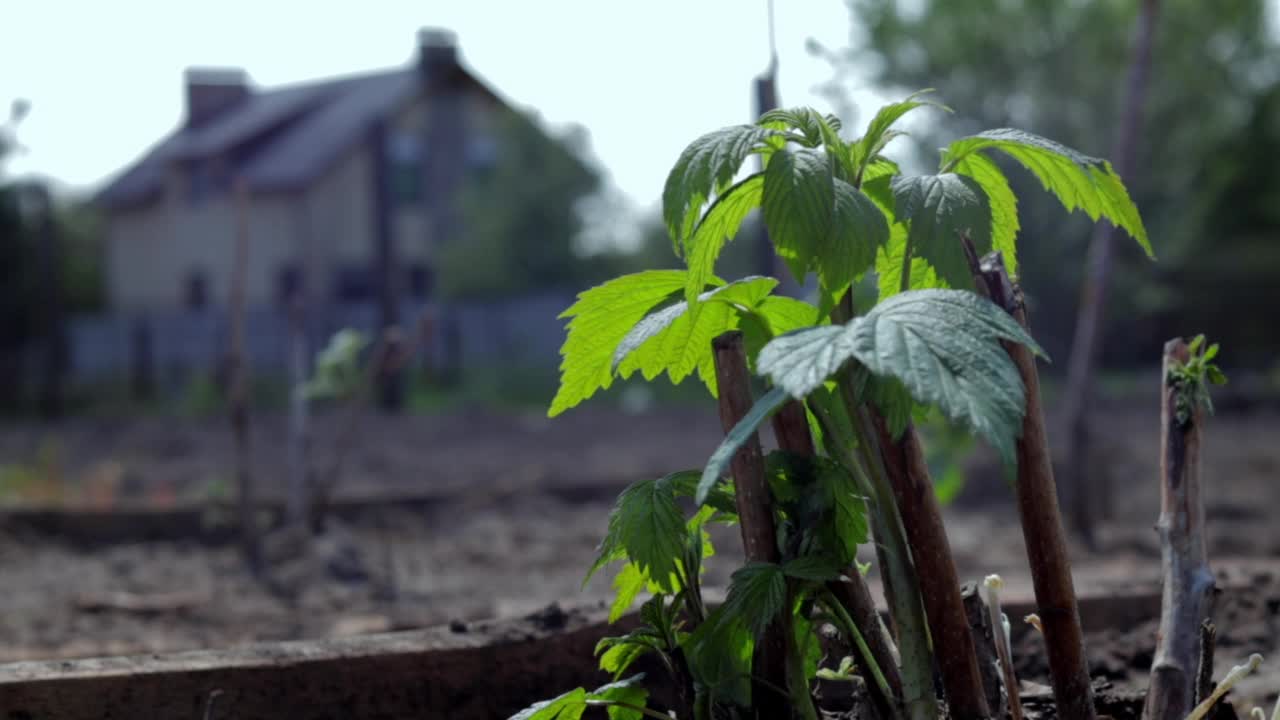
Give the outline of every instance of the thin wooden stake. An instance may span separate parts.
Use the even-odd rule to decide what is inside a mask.
[[[762,449],[757,433],[753,433],[734,455],[730,465],[735,484],[735,498],[745,555],[748,561],[778,563],[780,559]],[[753,673],[766,682],[753,683],[752,694],[753,704],[760,718],[788,718],[792,716],[788,698],[780,695],[774,688],[789,688],[786,668],[787,652],[786,638],[790,631],[789,615],[784,614],[780,621],[772,623],[759,640]],[[730,331],[715,338],[712,342],[719,395],[719,412],[724,432],[729,433],[752,408],[750,380],[741,331]]]
[[[230,296],[231,336],[228,362],[230,375],[230,421],[234,437],[239,517],[242,551],[248,565],[255,573],[261,569],[261,547],[257,521],[257,509],[250,463],[248,376],[244,345],[244,334],[247,274],[249,259],[249,202],[247,190],[243,180],[236,180],[235,197],[237,226],[234,262]]]
[[[1200,446],[1204,411],[1191,395],[1192,390],[1170,382],[1170,372],[1176,364],[1185,364],[1190,358],[1189,346],[1180,338],[1168,341],[1164,348],[1162,372],[1161,441],[1161,511],[1156,527],[1161,539],[1164,586],[1161,617],[1144,716],[1148,720],[1185,717],[1192,708],[1198,669],[1200,628],[1210,612],[1215,581],[1208,564],[1204,533],[1204,514],[1200,490]]]
[[[1018,370],[1025,388],[1026,406],[1021,435],[1017,442],[1017,475],[1015,491],[1039,615],[1044,636],[1058,716],[1067,720],[1093,720],[1096,716],[1079,615],[1043,416],[1035,357],[1028,348],[1020,344],[1004,342],[1004,347]],[[1020,289],[1011,282],[999,252],[984,257],[975,279],[981,292],[1012,315],[1024,329],[1030,329]]]

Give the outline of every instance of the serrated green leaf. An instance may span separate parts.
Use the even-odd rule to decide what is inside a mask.
[[[724,606],[726,613],[744,623],[747,630],[755,637],[759,637],[773,620],[782,612],[786,605],[786,582],[781,566],[772,563],[750,562],[735,571],[732,575]]]
[[[587,695],[587,700],[596,700],[614,703],[624,703],[633,707],[625,707],[617,705],[609,705],[606,709],[610,720],[640,720],[644,714],[636,708],[642,708],[646,706],[649,693],[641,684],[645,675],[641,673],[628,679],[614,682],[598,688]]]
[[[602,655],[598,644],[596,653],[600,655],[599,666],[601,670],[610,673],[612,677],[617,678],[627,671],[636,660],[655,649],[649,645],[641,642],[620,642],[606,646]]]
[[[756,433],[758,427],[789,399],[785,390],[775,387],[759,399],[745,416],[734,426],[711,456],[698,484],[695,500],[699,506],[705,504],[712,489],[728,467],[736,450]]]
[[[920,96],[932,91],[927,89],[914,93],[901,102],[887,104],[879,109],[868,125],[863,137],[851,145],[853,160],[858,167],[867,167],[869,161],[878,156],[892,139],[904,134],[891,129],[896,122],[912,110],[922,107],[928,106],[950,111],[945,106],[926,100],[918,100]],[[865,169],[863,177],[857,179],[865,180]]]
[[[844,570],[844,566],[829,558],[817,556],[803,556],[786,562],[782,567],[783,574],[789,577],[815,582],[822,582],[838,579]]]
[[[757,366],[760,372],[768,375],[776,386],[774,392],[781,390],[784,396],[778,405],[786,401],[786,395],[800,399],[819,387],[853,356],[853,344],[851,334],[846,326],[832,325],[801,330],[776,338],[763,348],[757,360]]]
[[[585,711],[586,707],[587,694],[585,688],[580,687],[552,699],[537,703],[510,717],[509,720],[579,720]]]
[[[751,277],[742,279],[703,293],[691,312],[689,302],[679,301],[647,316],[636,324],[617,345],[613,354],[612,367],[621,377],[628,377],[637,370],[649,381],[665,371],[672,383],[677,384],[702,365],[714,362],[711,339],[737,326],[739,308],[748,310],[761,302],[778,283],[774,278]]]
[[[657,480],[645,480],[633,484],[620,495],[610,518],[610,529],[617,534],[618,543],[625,549],[628,559],[665,592],[672,593],[678,591],[671,579],[676,573],[685,538],[685,519],[675,500],[675,495],[670,485]]]
[[[952,173],[928,176],[895,176],[891,183],[898,220],[908,224],[908,241],[913,248],[915,256],[926,259],[941,278],[953,287],[972,287],[973,279],[960,238],[961,233],[967,233],[980,257],[991,248],[992,213],[988,198],[980,185],[972,178]]]
[[[855,279],[873,266],[879,248],[887,244],[889,237],[888,222],[877,204],[857,189],[842,180],[836,179],[833,184],[834,200],[832,221],[818,259],[818,272],[823,286],[834,295],[838,295]]]
[[[1026,402],[1021,378],[998,339],[1022,343],[1042,354],[1037,345],[1006,312],[980,296],[965,291],[927,290],[901,294],[882,302],[871,313],[851,323],[853,353],[873,374],[897,377],[918,401],[938,406],[951,420],[965,423],[992,444],[1009,465],[1013,465],[1014,441],[1019,435]]]
[[[838,552],[839,572],[855,560],[858,546],[868,541],[868,523],[866,498],[861,495],[856,483],[844,468],[835,463],[825,463],[818,475],[818,480],[829,495],[832,509],[830,525],[833,536],[823,539],[831,552]]]
[[[788,109],[777,109],[766,112],[758,121],[759,126],[776,128],[781,125],[799,130],[807,147],[817,147],[835,141],[839,141],[838,134],[842,124],[838,117],[829,114],[824,116],[808,106]]]
[[[718,196],[684,244],[689,273],[686,285],[686,300],[692,301],[703,289],[713,275],[716,261],[725,244],[736,236],[744,219],[754,209],[760,205],[764,184],[764,173],[757,173],[734,185]]]
[[[834,203],[833,178],[829,160],[822,151],[809,149],[790,150],[782,148],[773,155],[765,172],[762,205],[763,216],[778,255],[785,261],[798,281],[802,281],[815,257],[820,241],[827,236],[831,224]]]
[[[996,163],[984,155],[977,153],[970,153],[958,161],[954,168],[955,172],[972,178],[981,186],[989,200],[991,211],[991,234],[993,250],[1001,252],[1007,269],[1011,276],[1016,275],[1017,269],[1016,239],[1020,226],[1017,207],[1017,199],[1004,174]]]
[[[980,150],[998,150],[1010,156],[1034,174],[1045,188],[1056,196],[1068,211],[1082,209],[1094,222],[1103,216],[1130,234],[1150,257],[1154,256],[1140,213],[1130,198],[1122,180],[1107,161],[1085,155],[1065,146],[1034,134],[1014,129],[996,129],[955,141],[943,152],[943,167],[963,161],[967,156]]]
[[[687,275],[684,270],[653,270],[622,276],[580,293],[576,302],[560,315],[560,319],[569,318],[565,343],[561,346],[560,384],[547,415],[553,417],[591,397],[596,391],[610,387],[615,376],[612,370],[612,357],[617,346],[636,324],[652,310],[684,287]]]
[[[907,228],[901,224],[893,224],[890,229],[890,239],[886,246],[878,251],[875,265],[880,301],[901,292],[901,274],[907,239]],[[939,278],[932,265],[924,258],[917,257],[912,261],[909,289],[915,290],[947,287],[946,282]]]
[[[741,315],[739,319],[739,329],[744,333],[744,343],[749,359],[753,362],[759,351],[765,344],[777,336],[798,329],[824,323],[825,318],[814,305],[797,299],[785,296],[770,295],[757,304],[751,313]]]
[[[900,166],[895,162],[883,157],[877,157],[864,168],[862,179],[862,189],[867,190],[868,185],[877,183],[883,179],[884,187],[888,187],[888,178],[900,173]]]
[[[706,499],[705,506],[721,513],[736,514],[736,506],[732,479],[723,479],[712,487]],[[663,478],[662,482],[667,483],[677,497],[695,497],[699,480],[702,474],[702,470],[688,470],[672,474]]]
[[[682,646],[696,681],[707,689],[715,699],[745,707],[751,706],[751,688],[750,677],[755,638],[741,618],[733,614],[723,604],[710,613],[705,621],[686,637]]]
[[[782,135],[777,130],[753,125],[738,125],[724,128],[705,134],[694,141],[684,150],[668,175],[663,194],[663,207],[664,221],[677,252],[684,246],[705,203],[717,192],[728,186],[744,161],[752,152],[765,148],[769,139]]]
[[[951,290],[925,290],[902,293],[880,303],[867,314],[845,325],[802,330],[774,340],[760,352],[758,369],[794,398],[802,398],[822,385],[842,364],[854,357],[874,374],[897,378],[918,401],[938,406],[952,421],[962,422],[987,439],[1012,465],[1014,439],[1018,436],[1025,407],[1022,379],[998,341],[1007,340],[1024,344],[1040,355],[1040,348],[1006,312],[971,292]]]
[[[632,562],[626,562],[612,581],[616,597],[611,605],[608,621],[612,623],[617,622],[629,610],[640,593],[645,589],[649,582],[648,575]]]
[[[1218,366],[1214,365],[1210,365],[1206,367],[1206,376],[1210,383],[1216,385],[1223,385],[1228,384],[1228,378]]]

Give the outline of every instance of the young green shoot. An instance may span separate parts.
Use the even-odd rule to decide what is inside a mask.
[[[1023,716],[1018,683],[1012,661],[1009,623],[1001,608],[999,593],[1005,584],[999,575],[991,574],[984,579],[984,586],[987,592],[987,604],[997,648],[997,653],[1005,685],[1010,714],[1013,720],[1021,720]]]
[[[1263,661],[1263,655],[1255,653],[1249,656],[1245,663],[1233,667],[1224,678],[1214,689],[1211,695],[1194,708],[1185,720],[1202,720],[1206,717],[1215,704],[1243,679],[1258,669]]]

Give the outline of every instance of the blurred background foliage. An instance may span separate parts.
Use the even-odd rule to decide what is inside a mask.
[[[1147,224],[1159,261],[1152,264],[1127,240],[1119,245],[1104,335],[1104,367],[1148,366],[1162,339],[1204,331],[1223,343],[1233,364],[1263,369],[1275,364],[1280,331],[1269,312],[1280,305],[1280,55],[1264,0],[1163,0],[1158,9],[1150,82],[1136,157],[1138,171],[1125,178]],[[957,137],[995,127],[1018,127],[1052,138],[1094,156],[1112,157],[1139,2],[1038,0],[850,0],[851,34],[847,48],[810,47],[830,60],[836,73],[826,91],[847,108],[847,78],[860,76],[891,96],[929,87],[956,112],[914,132],[921,172],[936,168],[936,150]],[[1017,167],[1010,172],[1021,203],[1020,256],[1036,334],[1064,371],[1083,271],[1090,224],[1082,214],[1068,216],[1028,173]],[[855,129],[864,125],[874,108],[858,108]]]

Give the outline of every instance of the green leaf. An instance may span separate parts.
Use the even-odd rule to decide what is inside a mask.
[[[737,512],[732,480],[724,479],[711,487],[704,505],[719,512],[732,515]],[[686,470],[666,476],[662,481],[669,485],[675,495],[692,498],[696,495],[698,483],[702,474],[702,470]]]
[[[641,637],[634,637],[634,634],[618,638],[610,637],[604,638],[598,643],[595,652],[600,657],[599,664],[600,669],[609,673],[616,679],[626,672],[637,659],[649,652],[657,650],[660,646],[656,638]]]
[[[741,315],[739,319],[739,327],[743,332],[745,345],[749,359],[753,360],[764,345],[778,335],[825,322],[825,317],[821,316],[817,307],[801,300],[785,296],[770,295],[755,306],[751,313]]]
[[[1021,377],[998,340],[1018,342],[1043,355],[1035,341],[1003,310],[980,296],[965,291],[933,290],[901,294],[881,303],[869,315],[855,320],[851,328],[855,355],[872,373],[897,377],[918,401],[938,406],[951,420],[968,424],[977,433],[985,437],[1009,464],[1013,464],[1013,441],[1019,436],[1026,402]]]
[[[832,512],[830,525],[833,535],[823,539],[830,551],[839,552],[840,565],[846,566],[855,560],[858,546],[868,541],[868,524],[866,499],[861,495],[853,478],[840,466],[834,463],[826,463],[818,476],[819,481],[830,495]]]
[[[645,676],[641,673],[627,679],[611,683],[600,687],[588,694],[586,700],[597,700],[615,703],[623,703],[640,708],[646,707],[649,693],[641,684]],[[629,707],[623,707],[616,705],[609,705],[606,710],[610,720],[639,720],[644,716],[639,710]]]
[[[718,196],[685,243],[685,251],[689,273],[686,285],[686,300],[693,301],[713,276],[714,266],[724,245],[735,237],[747,215],[760,204],[764,185],[764,173],[757,173],[734,185]]]
[[[802,667],[803,677],[807,680],[816,676],[823,652],[812,622],[806,614],[797,608],[792,620],[792,627],[796,645],[803,663]]]
[[[1020,226],[1017,208],[1017,199],[1004,174],[996,163],[984,155],[970,152],[955,164],[955,172],[972,178],[981,186],[989,201],[991,208],[991,233],[993,250],[1001,252],[1009,275],[1016,275],[1017,267],[1016,239]]]
[[[728,186],[744,161],[752,152],[766,148],[768,140],[781,135],[777,130],[751,125],[738,125],[720,129],[699,137],[684,150],[669,174],[663,191],[663,208],[664,220],[677,251],[685,245],[703,206],[713,194]]]
[[[894,176],[891,185],[894,195],[897,218],[908,225],[908,240],[917,256],[924,258],[932,265],[942,279],[953,287],[971,287],[973,279],[959,236],[967,232],[979,256],[990,250],[992,215],[988,197],[975,179],[953,173],[925,176]]]
[[[649,582],[648,575],[634,563],[628,562],[620,569],[613,582],[613,587],[615,591],[615,597],[610,609],[609,622],[614,624],[631,608],[636,598]]]
[[[832,221],[818,260],[819,277],[824,287],[834,295],[838,295],[855,279],[873,266],[878,248],[887,244],[889,239],[889,226],[884,214],[872,200],[851,185],[837,178],[834,182],[834,201]]]
[[[901,274],[907,239],[907,228],[901,224],[893,224],[890,230],[890,239],[887,245],[878,251],[875,266],[878,278],[879,299],[883,300],[901,292]],[[938,277],[931,264],[925,258],[915,257],[912,262],[909,289],[915,290],[934,288],[944,288],[948,285]]]
[[[759,637],[767,627],[786,607],[786,582],[782,567],[776,564],[761,562],[749,562],[733,573],[724,605],[726,613],[742,621],[753,636]]]
[[[673,585],[672,578],[677,573],[677,563],[681,555],[686,535],[684,517],[676,502],[672,486],[659,480],[644,480],[633,484],[620,495],[610,516],[608,536],[616,537],[616,542],[624,548],[631,562],[665,592],[674,593],[679,589]]]
[[[782,149],[774,154],[765,171],[762,206],[765,221],[778,254],[785,261],[795,277],[801,282],[815,257],[819,242],[826,237],[831,225],[834,201],[833,180],[829,159],[822,151],[809,149],[792,150]]]
[[[834,115],[822,115],[808,106],[788,109],[777,109],[766,112],[758,121],[760,126],[776,127],[780,124],[799,130],[807,147],[817,147],[839,141],[838,133],[843,123]]]
[[[670,296],[684,287],[688,273],[681,270],[653,270],[622,276],[580,293],[576,302],[561,314],[560,319],[569,318],[565,343],[561,347],[560,385],[547,415],[553,417],[591,397],[596,391],[610,387],[614,378],[612,360],[615,349],[636,323]]]
[[[707,619],[686,638],[682,646],[696,681],[705,687],[715,698],[744,707],[751,706],[751,690],[750,677],[755,638],[741,618],[734,615],[723,604],[708,615]]]
[[[878,110],[870,122],[864,135],[852,145],[853,160],[858,167],[866,167],[870,161],[880,154],[891,140],[903,134],[891,129],[896,122],[912,110],[927,106],[949,111],[945,106],[926,100],[919,100],[919,96],[932,92],[928,88],[914,93],[901,102],[887,104]],[[866,180],[865,175],[860,180]]]
[[[648,381],[665,371],[673,384],[678,384],[696,369],[710,365],[713,377],[714,359],[711,344],[712,339],[737,325],[738,309],[749,310],[762,301],[777,284],[774,278],[750,277],[703,293],[691,312],[688,301],[681,301],[650,314],[634,326],[618,344],[613,353],[612,368],[623,377],[628,377],[638,369]]]
[[[758,427],[789,399],[786,391],[780,388],[774,388],[759,399],[745,416],[734,426],[711,456],[698,484],[695,500],[700,505],[705,504],[713,488],[728,467],[735,452],[756,433]]]
[[[775,339],[761,351],[757,365],[778,387],[801,399],[817,388],[842,365],[853,357],[874,374],[899,379],[916,400],[939,407],[948,418],[965,424],[992,443],[1006,461],[1013,463],[1013,440],[1018,436],[1025,407],[1022,379],[998,341],[1007,340],[1024,344],[1040,355],[1042,351],[1012,317],[986,299],[964,290],[925,290],[902,293],[880,303],[867,314],[845,325],[803,330]]]
[[[510,717],[509,720],[580,720],[586,708],[587,693],[584,688],[580,687],[552,699],[537,703]]]
[[[782,571],[786,576],[814,582],[822,582],[838,579],[845,568],[829,558],[817,556],[804,556],[789,561],[782,566]]]
[[[943,153],[943,167],[953,166],[978,150],[998,150],[1010,156],[1034,174],[1046,189],[1054,194],[1069,212],[1081,208],[1094,222],[1103,217],[1125,230],[1137,241],[1150,258],[1154,256],[1140,213],[1130,198],[1122,180],[1107,161],[1089,156],[1037,135],[1014,129],[995,129],[953,142]]]

